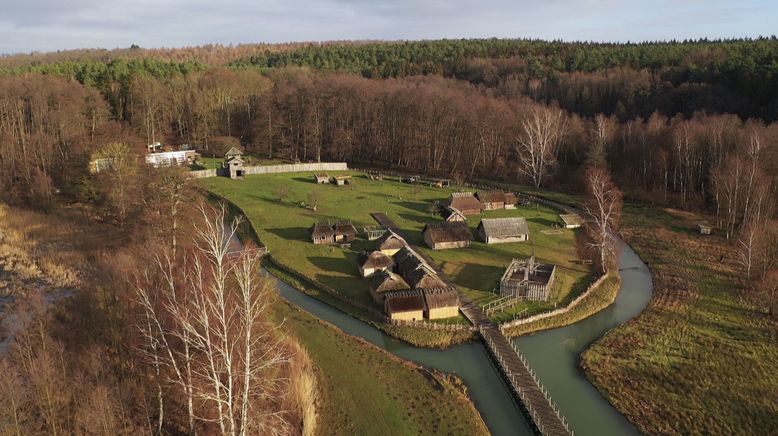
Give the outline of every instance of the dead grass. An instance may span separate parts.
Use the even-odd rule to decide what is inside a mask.
[[[313,363],[307,350],[300,345],[298,341],[290,341],[289,345],[294,356],[289,370],[291,382],[290,389],[290,407],[294,413],[299,414],[299,428],[295,429],[303,436],[313,436],[316,432],[316,427],[318,415],[316,404],[321,401],[316,381],[315,368]]]
[[[749,304],[743,296],[744,285],[731,246],[718,236],[705,237],[696,234],[696,222],[701,218],[692,214],[632,207],[627,210],[622,229],[626,240],[649,266],[654,282],[654,295],[646,310],[639,316],[595,343],[583,356],[583,364],[589,376],[614,405],[645,434],[764,434],[765,430],[778,428],[778,403],[774,400],[778,387],[778,352],[775,321]]]

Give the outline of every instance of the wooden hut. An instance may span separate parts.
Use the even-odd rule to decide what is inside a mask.
[[[236,147],[232,147],[224,153],[225,160],[229,159],[231,157],[240,156],[244,155],[242,151]]]
[[[410,287],[401,276],[393,272],[386,270],[382,271],[378,271],[370,277],[369,284],[369,290],[371,295],[378,304],[383,304],[387,293],[406,290],[410,290]]]
[[[409,176],[405,176],[401,178],[401,182],[406,183],[413,184],[418,183],[421,178],[420,176],[416,175],[413,175]]]
[[[498,191],[492,191],[488,192],[480,192],[476,193],[476,197],[480,201],[483,210],[496,210],[505,208],[505,193]]]
[[[567,229],[572,229],[579,228],[583,225],[584,221],[580,215],[573,213],[568,214],[560,214],[559,216],[562,226]]]
[[[315,183],[320,184],[325,184],[329,183],[330,179],[329,175],[326,173],[315,173],[314,176]]]
[[[712,233],[712,229],[713,227],[707,222],[700,222],[702,223],[698,223],[698,227],[700,235],[709,235]]]
[[[425,317],[431,320],[447,318],[458,316],[459,308],[459,297],[456,289],[448,287],[446,288],[429,288],[423,290],[425,302]]]
[[[387,229],[386,233],[377,240],[376,249],[388,255],[393,256],[404,247],[407,246],[407,242],[400,236],[391,229]]]
[[[333,183],[338,186],[343,186],[351,183],[351,176],[349,175],[340,175],[332,177],[332,179]]]
[[[457,209],[450,206],[446,206],[444,210],[444,218],[445,222],[466,222],[467,219],[465,215]]]
[[[445,283],[440,279],[435,271],[421,256],[408,246],[405,246],[393,256],[396,266],[396,270],[412,288],[431,288],[446,287]]]
[[[480,240],[488,244],[500,243],[521,242],[529,240],[529,231],[526,219],[522,217],[512,217],[510,218],[500,218],[482,219],[477,228],[477,233]]]
[[[448,187],[452,184],[450,179],[440,178],[435,178],[437,179],[433,179],[429,182],[431,187],[436,187],[441,188]]]
[[[244,165],[244,161],[240,155],[235,155],[227,158],[223,163],[224,174],[233,179],[242,179],[245,174]]]
[[[511,192],[507,192],[506,194],[505,192],[505,209],[515,209],[517,204],[518,204],[518,198],[515,193]]]
[[[445,223],[426,224],[423,230],[423,237],[428,246],[435,250],[445,249],[464,248],[469,247],[472,239],[472,234],[467,224],[462,222],[443,222]]]
[[[349,221],[340,221],[335,223],[333,227],[334,233],[334,241],[337,243],[348,243],[353,241],[356,239],[357,231],[354,225]]]
[[[384,302],[385,311],[388,317],[393,320],[397,320],[414,321],[423,319],[425,310],[425,303],[422,293],[410,291],[408,292],[401,292],[393,293],[387,296]]]
[[[378,181],[383,179],[383,174],[379,171],[368,171],[367,175],[369,179],[374,181]]]
[[[384,271],[391,270],[395,264],[394,260],[389,256],[379,251],[375,251],[369,254],[364,254],[360,259],[360,274],[364,277],[369,277],[379,271]]]
[[[500,291],[501,295],[530,300],[546,301],[550,294],[550,290],[554,282],[556,269],[555,265],[537,262],[533,256],[523,260],[514,259],[506,270],[501,279],[500,286]]]
[[[325,222],[318,222],[313,225],[309,230],[311,237],[313,243],[318,245],[321,244],[333,244],[335,241],[335,232],[333,228],[329,223]]]
[[[448,200],[447,205],[456,209],[465,215],[469,215],[480,214],[482,210],[481,202],[474,196],[472,192],[456,192],[451,194]]]

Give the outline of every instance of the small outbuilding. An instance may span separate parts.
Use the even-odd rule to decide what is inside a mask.
[[[329,175],[326,173],[315,173],[314,175],[314,179],[317,184],[325,184],[329,183],[330,179]]]
[[[481,202],[474,196],[472,192],[456,192],[451,194],[448,200],[447,205],[458,210],[465,215],[471,215],[480,214],[482,210]]]
[[[431,320],[456,317],[459,311],[459,298],[456,289],[452,288],[430,288],[424,290],[424,296],[426,309],[425,312],[425,317]]]
[[[518,198],[515,193],[511,192],[507,192],[506,194],[505,192],[505,209],[515,209],[517,204],[518,204]]]
[[[363,231],[365,238],[371,241],[379,239],[382,236],[387,232],[387,229],[382,227],[367,226],[363,228]]]
[[[374,251],[373,253],[362,255],[360,259],[360,274],[364,277],[369,277],[380,271],[391,271],[395,264],[394,260],[389,256],[379,251]]]
[[[562,226],[567,229],[572,229],[579,228],[583,225],[584,221],[580,215],[573,213],[568,214],[560,214],[559,216]]]
[[[523,260],[514,259],[506,270],[500,282],[500,291],[501,295],[530,300],[546,301],[548,299],[555,277],[556,268],[554,264],[549,264],[537,262],[534,256]]]
[[[505,193],[498,191],[492,191],[488,192],[480,192],[476,193],[476,196],[480,202],[483,210],[496,210],[505,208]]]
[[[223,168],[226,174],[232,179],[241,179],[245,176],[244,164],[244,160],[238,155],[229,157],[225,160],[223,164]]]
[[[428,246],[435,250],[445,249],[464,248],[469,247],[472,239],[472,234],[468,225],[463,222],[444,222],[424,225],[423,233],[423,237]]]
[[[378,181],[383,179],[383,174],[379,171],[368,171],[367,175],[369,179],[374,181]]]
[[[713,227],[707,222],[699,222],[698,225],[699,233],[702,235],[710,235],[712,232]]]
[[[332,177],[332,179],[333,183],[338,186],[343,186],[351,183],[351,176],[349,175],[340,175]]]
[[[372,296],[378,304],[383,304],[387,293],[401,291],[409,290],[410,287],[401,276],[393,272],[386,270],[382,271],[378,271],[371,276],[369,282],[369,289]]]
[[[225,159],[226,160],[232,157],[238,156],[242,156],[243,152],[239,149],[236,147],[231,147],[230,149],[226,151],[224,155]]]
[[[425,303],[422,293],[410,291],[411,292],[400,292],[387,296],[384,302],[385,311],[388,317],[393,320],[415,321],[423,319],[425,310]]]
[[[313,225],[309,230],[311,237],[313,243],[317,245],[324,244],[334,244],[335,240],[335,232],[333,228],[329,223],[325,222],[318,222]]]
[[[335,223],[333,227],[334,233],[334,241],[337,243],[347,243],[351,242],[355,240],[357,235],[357,231],[354,225],[349,221],[340,221]]]
[[[406,183],[413,184],[418,183],[421,178],[420,176],[416,175],[413,175],[409,176],[405,176],[401,178],[401,182]]]
[[[377,239],[376,249],[388,255],[393,256],[404,247],[407,246],[407,242],[399,235],[391,229],[387,229],[383,236]]]
[[[452,184],[450,179],[440,178],[435,178],[437,179],[433,179],[429,182],[431,187],[436,187],[441,188],[448,187]]]
[[[521,242],[529,240],[529,231],[526,219],[522,217],[511,217],[509,218],[486,218],[482,219],[477,228],[477,233],[480,240],[488,244],[501,243]]]

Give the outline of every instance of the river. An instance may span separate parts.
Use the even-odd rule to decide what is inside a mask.
[[[637,434],[636,429],[610,405],[585,377],[579,365],[580,354],[590,344],[610,329],[634,317],[645,307],[651,295],[652,283],[648,268],[629,247],[625,246],[620,256],[619,263],[623,279],[622,286],[613,305],[591,317],[567,327],[549,330],[514,339],[569,422],[577,435],[610,435]],[[428,367],[455,374],[461,378],[468,387],[469,394],[493,435],[518,435],[531,434],[531,430],[480,342],[467,343],[444,350],[435,350],[416,347],[393,338],[373,327],[323,303],[279,281],[277,286],[282,297],[312,314],[335,325],[349,334],[360,337],[401,357]]]

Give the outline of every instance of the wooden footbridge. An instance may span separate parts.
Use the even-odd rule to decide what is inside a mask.
[[[525,411],[535,429],[542,435],[575,435],[568,423],[519,350],[505,336],[502,332],[489,318],[481,307],[473,302],[470,298],[460,292],[460,310],[463,314],[478,330],[487,348],[511,392]],[[391,219],[384,213],[371,213],[374,219],[381,225],[401,235],[401,231]],[[424,252],[411,245],[414,250],[423,257],[436,271],[442,280],[453,287],[455,287],[451,281]]]

